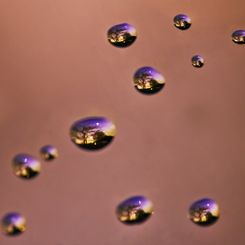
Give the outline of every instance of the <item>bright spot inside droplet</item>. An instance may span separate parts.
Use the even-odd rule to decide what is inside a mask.
[[[190,28],[191,24],[191,20],[187,15],[183,14],[179,14],[175,16],[174,19],[174,23],[175,27],[176,27],[181,30],[186,30]]]
[[[236,30],[236,31],[232,33],[232,39],[234,43],[239,44],[245,44],[245,30]]]
[[[13,169],[16,176],[26,179],[30,179],[33,178],[39,174],[41,170],[41,165],[39,161],[34,157],[30,155],[26,154],[19,154],[15,156],[12,163],[13,165]]]
[[[138,91],[144,94],[154,94],[158,92],[163,88],[165,84],[165,80],[163,76],[155,69],[151,67],[142,67],[136,71],[133,78],[135,87]]]
[[[192,60],[192,65],[197,68],[199,68],[203,67],[204,63],[204,61],[203,57],[199,55],[195,55],[194,57],[193,55],[191,62]]]
[[[46,145],[44,146],[40,149],[40,153],[42,158],[47,161],[52,160],[58,157],[58,152],[57,148],[52,145]]]
[[[217,204],[214,200],[208,198],[204,198],[194,202],[190,207],[189,210],[189,217],[192,222],[201,226],[207,226],[212,224],[216,222],[218,219],[220,215],[219,208]]]
[[[2,228],[4,233],[10,236],[13,236],[18,235],[22,233],[26,230],[26,220],[21,214],[14,212],[13,213],[9,213],[4,216],[2,220]]]
[[[73,123],[71,127],[70,132],[71,139],[75,144],[81,148],[83,148],[89,150],[96,150],[101,149],[108,145],[113,139],[116,133],[116,129],[114,124],[110,121],[107,119],[103,117],[89,117],[91,118],[87,118],[81,119]]]
[[[123,24],[118,24],[113,26],[108,30],[107,35],[108,41],[113,45],[117,47],[122,48],[130,46],[132,44],[133,44],[137,37],[136,28],[131,25],[127,23],[121,23]]]
[[[153,211],[153,206],[150,200],[142,196],[135,196],[126,200],[119,204],[116,210],[116,214],[118,218],[122,223],[129,224],[139,224],[144,222],[145,221],[152,215]]]

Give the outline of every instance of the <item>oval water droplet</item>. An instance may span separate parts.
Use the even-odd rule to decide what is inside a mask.
[[[232,35],[232,39],[234,43],[239,44],[245,44],[245,30],[237,30],[233,32]]]
[[[111,143],[116,134],[116,130],[115,126],[112,122],[107,119],[103,117],[91,117],[87,118],[81,119],[77,121],[71,126],[70,133],[71,139],[78,147],[89,150],[97,150],[101,149],[105,147],[110,143]]]
[[[203,67],[204,63],[204,61],[203,57],[199,55],[194,55],[196,56],[193,56],[191,61],[192,61],[193,68],[194,67],[199,68]]]
[[[175,16],[173,22],[174,20],[174,23],[175,27],[181,30],[186,30],[190,28],[191,24],[191,20],[187,15],[183,14],[179,14]]]
[[[58,157],[58,152],[57,148],[52,145],[47,145],[43,146],[40,150],[40,153],[43,160],[48,161],[52,160]]]
[[[112,45],[116,47],[123,48],[127,47],[133,44],[135,41],[137,37],[136,28],[131,25],[127,23],[121,23],[123,24],[118,24],[113,26],[108,30],[107,35],[108,40]]]
[[[150,200],[142,196],[134,196],[128,199],[127,199],[118,205],[116,212],[117,217],[122,223],[129,224],[140,224],[147,220],[152,214],[153,212],[153,205]]]

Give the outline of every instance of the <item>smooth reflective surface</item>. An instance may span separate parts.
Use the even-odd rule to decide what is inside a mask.
[[[13,169],[16,176],[26,179],[30,179],[33,178],[39,174],[41,170],[41,165],[39,161],[34,157],[30,155],[26,154],[19,154],[15,156],[12,163],[13,163]]]
[[[199,68],[203,67],[204,63],[204,61],[203,57],[199,55],[195,55],[194,57],[193,55],[191,62],[192,60],[192,65],[197,68]]]
[[[154,94],[158,92],[163,88],[165,84],[165,80],[163,76],[155,69],[151,67],[142,67],[136,71],[133,78],[135,87],[138,91],[144,94]]]
[[[142,196],[134,196],[124,201],[118,205],[116,212],[118,219],[122,222],[126,224],[139,224],[144,222],[145,221],[152,215],[153,211],[153,206],[150,200]]]
[[[232,33],[232,39],[234,43],[239,44],[245,44],[245,30],[236,30],[236,31]]]
[[[191,24],[191,20],[187,15],[183,14],[179,14],[175,16],[173,22],[174,20],[174,23],[175,27],[181,30],[186,30],[190,28]]]
[[[18,235],[22,233],[26,230],[26,220],[21,214],[14,212],[13,212],[5,215],[2,220],[2,228],[4,233],[10,236],[13,236]]]
[[[43,146],[40,150],[40,152],[42,159],[43,159],[47,161],[53,160],[54,159],[58,157],[58,152],[57,148],[52,145],[47,145]]]
[[[110,121],[107,119],[103,117],[88,117],[90,118],[85,118],[77,121],[71,126],[70,133],[71,140],[78,146],[85,149],[90,150],[96,150],[101,149],[108,145],[113,139],[116,133],[116,129],[114,124]]]
[[[108,30],[107,35],[108,41],[113,45],[117,47],[122,48],[130,46],[132,44],[133,44],[137,37],[136,28],[131,25],[127,23],[121,23],[123,24],[118,24],[113,26]]]
[[[208,198],[204,198],[197,201],[192,204],[189,209],[189,217],[192,222],[199,225],[204,226],[208,226],[216,222],[218,219],[220,215],[219,208],[217,204],[214,200]]]

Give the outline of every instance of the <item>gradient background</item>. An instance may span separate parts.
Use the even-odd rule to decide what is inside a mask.
[[[231,33],[238,29],[245,29],[245,0],[226,1],[222,0],[153,0],[149,1],[137,0],[86,0],[0,0],[0,124],[1,128],[0,175],[0,216],[12,210],[20,212],[28,219],[28,230],[21,236],[13,238],[0,234],[0,245],[20,245],[123,245],[150,245],[154,244],[177,245],[214,245],[244,245],[245,207],[244,203],[245,153],[244,145],[245,129],[245,81],[245,52],[244,45],[236,45],[231,40]],[[80,117],[105,115],[117,125],[117,137],[109,147],[99,152],[82,151],[70,142],[69,129],[72,123]],[[22,152],[37,155],[40,147],[45,144],[54,144],[60,150],[60,157],[52,162],[43,163],[42,173],[35,180],[25,181],[14,176],[12,172],[11,161],[15,154]],[[118,203],[133,195],[146,195],[154,204],[155,213],[149,221],[140,226],[126,226],[117,221],[114,210]],[[192,201],[204,197],[212,197],[220,204],[222,215],[218,223],[208,228],[201,228],[191,223],[186,217],[188,208]],[[132,78],[135,71],[142,66],[152,66],[161,72],[166,79],[166,86],[158,95],[145,96],[134,90]],[[137,28],[138,38],[134,45],[126,49],[118,49],[107,43],[106,32],[111,26],[123,22],[131,23]],[[194,25],[187,31],[180,31],[173,26],[172,18],[179,13],[189,14]],[[194,54],[202,54],[206,61],[205,66],[201,69],[192,68],[190,60]]]

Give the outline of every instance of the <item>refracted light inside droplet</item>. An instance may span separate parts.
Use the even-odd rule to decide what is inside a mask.
[[[13,212],[5,215],[2,220],[2,228],[4,233],[10,236],[13,236],[18,235],[22,233],[26,230],[26,220],[21,214],[14,212]]]
[[[196,55],[192,57],[192,63],[193,67],[199,68],[203,67],[204,63],[204,61],[203,57],[199,55]]]
[[[150,200],[142,196],[134,196],[119,204],[116,210],[116,214],[118,219],[123,223],[128,224],[139,224],[144,222],[145,221],[152,215],[153,211],[153,205]]]
[[[142,67],[136,71],[133,78],[135,87],[138,91],[144,94],[154,94],[158,92],[163,88],[165,84],[165,80],[163,76],[155,69],[151,67]]]
[[[58,157],[58,152],[57,148],[52,145],[46,145],[44,146],[40,149],[40,152],[41,156],[44,160],[48,161],[52,160]]]
[[[174,20],[174,23],[175,27],[181,30],[186,30],[190,28],[191,24],[191,20],[187,15],[183,14],[179,14],[175,16],[173,22]]]
[[[190,207],[189,210],[189,217],[192,222],[201,226],[208,226],[216,222],[218,219],[220,215],[219,207],[218,207],[217,203],[213,200],[208,198],[204,198],[194,202]]]
[[[114,46],[121,48],[127,47],[134,43],[137,37],[137,33],[135,27],[127,23],[121,23],[123,24],[118,24],[113,26],[108,30],[107,35],[108,41]]]
[[[39,161],[34,157],[30,155],[26,154],[19,154],[15,156],[12,163],[13,165],[13,169],[16,176],[26,179],[30,179],[35,177],[40,173],[41,169],[41,165]]]
[[[233,32],[232,35],[232,39],[234,43],[239,44],[245,44],[245,30],[237,30]]]
[[[89,150],[97,150],[101,149],[105,147],[110,143],[111,143],[114,138],[116,133],[116,129],[114,124],[110,121],[107,119],[103,117],[91,117],[87,118],[81,119],[73,123],[70,130],[70,135],[71,139],[75,144],[81,148],[83,148]]]

